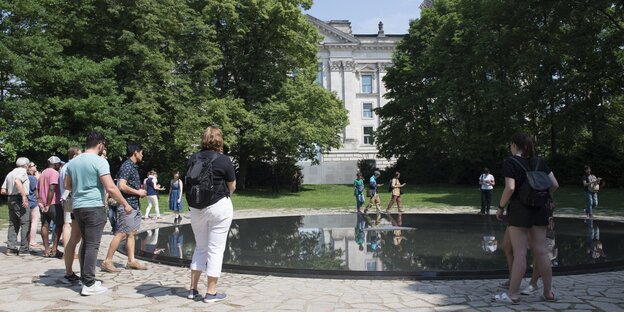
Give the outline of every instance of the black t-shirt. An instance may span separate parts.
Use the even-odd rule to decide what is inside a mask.
[[[203,150],[192,155],[187,162],[187,169],[194,162],[197,157],[201,156],[207,158],[214,157],[215,152],[219,156],[212,162],[213,181],[216,191],[209,205],[212,205],[221,199],[229,195],[229,191],[225,182],[232,182],[236,180],[235,172],[230,158],[226,155],[210,150]]]
[[[502,173],[505,178],[513,178],[515,181],[515,189],[513,195],[512,193],[511,201],[517,201],[517,195],[520,189],[520,186],[525,183],[526,177],[526,173],[524,169],[515,161],[511,158],[514,158],[521,162],[527,169],[532,170],[543,171],[550,175],[551,169],[547,165],[544,160],[538,157],[534,157],[530,159],[518,156],[511,156],[505,160],[503,164]],[[535,168],[537,162],[538,164],[537,168]]]

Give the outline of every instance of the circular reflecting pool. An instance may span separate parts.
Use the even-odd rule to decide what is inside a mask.
[[[501,249],[505,226],[493,216],[446,214],[382,214],[379,219],[374,215],[345,214],[341,215],[316,215],[242,219],[234,220],[230,229],[224,259],[224,271],[261,274],[301,276],[356,278],[403,278],[426,279],[476,278],[502,277],[507,275],[505,258]],[[624,269],[624,224],[619,222],[565,218],[556,218],[554,230],[548,230],[547,246],[552,260],[554,274],[572,274]],[[137,238],[136,255],[141,259],[173,265],[188,266],[195,246],[193,233],[190,225],[171,226],[140,233]]]

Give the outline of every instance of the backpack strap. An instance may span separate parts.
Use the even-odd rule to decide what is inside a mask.
[[[520,161],[515,158],[516,157],[511,156],[511,159],[515,161],[525,172],[525,173],[529,171]]]
[[[535,162],[535,166],[531,166],[531,162],[529,160],[529,166],[533,167],[531,171],[537,171],[539,167],[540,158],[539,157],[535,157],[536,161]],[[514,157],[512,155],[511,159],[513,159],[516,163],[520,165],[523,170],[525,170],[525,172],[529,172],[531,170],[529,170],[518,160]]]

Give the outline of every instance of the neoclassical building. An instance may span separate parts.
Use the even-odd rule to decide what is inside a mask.
[[[323,39],[318,48],[319,70],[316,82],[325,88],[334,92],[343,103],[348,112],[349,123],[342,133],[342,148],[324,152],[319,157],[319,165],[313,165],[308,161],[299,163],[305,177],[304,184],[341,184],[353,182],[357,168],[357,162],[362,159],[374,161],[377,168],[382,169],[393,163],[393,160],[380,158],[374,140],[374,132],[381,122],[373,110],[386,104],[388,100],[384,98],[386,90],[382,80],[386,73],[386,69],[391,65],[393,51],[398,41],[402,39],[403,35],[384,34],[383,23],[379,22],[379,30],[377,34],[353,34],[349,20],[322,21],[308,14],[308,20],[317,27]]]

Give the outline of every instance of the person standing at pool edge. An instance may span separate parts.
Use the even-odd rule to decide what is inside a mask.
[[[483,215],[485,214],[490,215],[490,210],[492,194],[493,186],[495,185],[495,181],[494,176],[490,174],[489,168],[484,168],[482,175],[480,175],[479,180],[481,195],[481,209],[479,214]]]
[[[519,304],[520,287],[522,279],[526,271],[526,260],[529,247],[536,260],[537,266],[544,285],[542,297],[546,301],[555,301],[555,295],[552,291],[552,270],[550,260],[546,248],[546,232],[549,221],[549,217],[552,206],[548,203],[537,206],[529,206],[521,196],[528,196],[524,194],[520,195],[522,189],[531,191],[527,177],[527,171],[541,171],[548,175],[551,185],[549,191],[550,195],[559,187],[558,183],[553,173],[544,161],[536,155],[533,139],[527,133],[517,132],[511,138],[510,150],[512,155],[504,161],[502,171],[505,178],[505,187],[501,196],[496,215],[500,221],[504,210],[509,203],[508,212],[509,225],[507,230],[513,253],[513,260],[511,265],[509,290],[493,297],[492,301],[515,304]]]
[[[214,302],[223,300],[227,297],[225,293],[217,293],[216,289],[218,278],[220,277],[223,258],[230,226],[233,218],[233,207],[230,195],[236,190],[236,181],[235,172],[230,158],[223,154],[223,132],[217,127],[208,127],[203,132],[201,141],[202,151],[192,154],[186,166],[190,169],[195,162],[202,161],[207,162],[212,160],[212,185],[214,191],[207,207],[191,207],[191,201],[188,202],[190,209],[190,220],[196,243],[190,267],[191,271],[191,284],[188,299],[195,299],[199,294],[197,287],[202,272],[206,272],[208,278],[206,294],[202,301],[207,302]],[[187,189],[192,191],[193,185],[189,185],[187,180]],[[187,191],[187,201],[189,198],[189,191]]]

